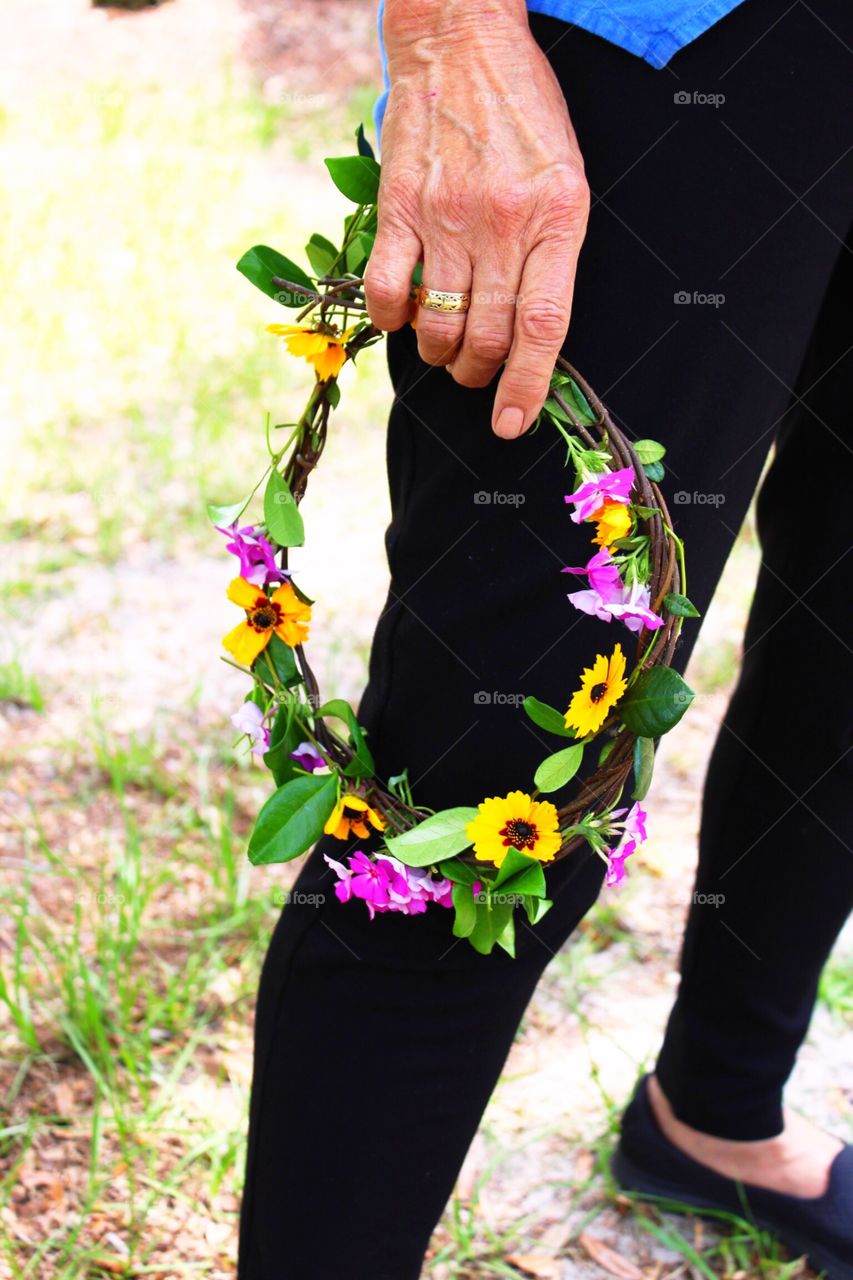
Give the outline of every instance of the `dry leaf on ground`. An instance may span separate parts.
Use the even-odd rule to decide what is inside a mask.
[[[643,1272],[639,1268],[616,1252],[602,1241],[583,1232],[579,1238],[579,1242],[590,1258],[610,1274],[618,1277],[622,1280],[644,1280]]]
[[[506,1260],[526,1276],[534,1277],[538,1280],[559,1280],[561,1269],[561,1264],[557,1259],[543,1255],[529,1254],[531,1255],[509,1255]]]

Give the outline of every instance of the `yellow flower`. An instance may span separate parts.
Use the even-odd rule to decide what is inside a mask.
[[[513,847],[528,856],[544,862],[552,860],[563,842],[558,829],[558,815],[555,806],[547,801],[536,801],[522,791],[513,791],[505,797],[486,798],[478,807],[478,815],[466,826],[466,833],[473,842],[475,859],[491,862],[499,867],[505,858],[509,848]]]
[[[337,376],[348,357],[345,347],[354,330],[350,329],[341,334],[320,331],[309,326],[273,324],[267,326],[268,331],[283,338],[289,352],[304,359],[313,366],[320,381],[326,381]]]
[[[353,794],[346,794],[340,798],[324,827],[325,833],[341,840],[347,840],[353,833],[362,839],[370,836],[368,822],[378,831],[385,830],[385,823],[381,815],[362,798]]]
[[[287,581],[277,588],[269,598],[263,590],[238,576],[231,583],[227,592],[228,598],[246,611],[246,620],[238,624],[223,640],[224,647],[243,665],[249,666],[269,642],[274,633],[292,648],[307,640],[311,608],[297,596],[292,585]]]
[[[591,518],[595,521],[597,533],[593,540],[595,544],[604,547],[608,547],[618,539],[624,537],[630,532],[632,525],[632,520],[629,508],[626,504],[607,498]]]
[[[579,737],[596,732],[605,721],[611,709],[626,690],[627,682],[625,678],[626,660],[618,642],[611,657],[598,654],[592,669],[585,669],[581,678],[582,688],[574,693],[565,716],[565,727],[575,730]]]

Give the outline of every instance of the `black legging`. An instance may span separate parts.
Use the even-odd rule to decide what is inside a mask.
[[[711,1134],[750,1140],[780,1131],[782,1089],[808,1025],[819,972],[853,901],[853,851],[850,846],[851,537],[853,370],[853,9],[847,0],[816,0],[781,10],[774,0],[748,0],[660,71],[582,31],[536,16],[531,25],[564,87],[595,195],[567,350],[632,437],[660,437],[668,447],[668,489],[678,531],[687,540],[690,596],[704,614],[775,437],[778,450],[758,501],[763,557],[738,688],[715,749],[705,796],[697,890],[726,896],[720,908],[694,904],[688,922],[682,985],[657,1069],[678,1116]],[[599,893],[603,864],[581,851],[548,872],[555,906],[537,928],[519,928],[518,958],[480,955],[451,936],[451,913],[435,907],[422,917],[368,916],[362,903],[339,904],[321,853],[341,854],[340,843],[326,839],[308,860],[296,888],[324,900],[288,904],[273,938],[261,982],[240,1269],[241,1280],[413,1280],[536,982]],[[488,427],[493,389],[469,391],[420,362],[411,330],[388,342],[396,398],[389,425],[388,458],[393,516],[386,540],[393,584],[376,631],[361,716],[385,776],[408,766],[416,798],[438,809],[527,786],[545,747],[513,701],[526,693],[565,706],[581,667],[626,633],[573,611],[561,565],[583,563],[590,532],[568,520],[562,445],[546,426],[514,443],[496,439]],[[677,660],[683,670],[699,628],[688,622]],[[722,106],[693,99],[693,93],[726,95]]]

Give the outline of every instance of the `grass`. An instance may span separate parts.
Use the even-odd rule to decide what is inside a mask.
[[[0,1253],[14,1277],[39,1276],[49,1264],[51,1276],[79,1276],[105,1254],[90,1225],[107,1211],[125,1225],[121,1237],[138,1275],[155,1245],[149,1223],[164,1200],[177,1195],[215,1214],[215,1198],[239,1179],[245,1121],[245,1080],[235,1086],[222,1063],[207,1077],[216,1050],[233,1041],[246,1057],[256,970],[276,913],[271,894],[249,893],[242,851],[234,831],[237,799],[230,788],[180,777],[180,787],[163,785],[163,768],[151,743],[111,741],[102,725],[96,725],[95,769],[85,783],[87,811],[102,804],[111,836],[108,860],[70,862],[34,819],[17,884],[7,887],[2,898],[14,945],[0,977],[0,1001],[7,1011],[6,1046],[14,1032],[16,1069],[4,1082],[3,1113],[10,1118],[0,1137],[0,1148],[7,1174],[0,1191],[0,1209],[12,1204],[17,1171],[71,1129],[88,1162],[74,1171],[72,1211],[33,1248],[6,1234],[0,1241]],[[47,1084],[59,1071],[76,1093],[72,1115],[56,1115]],[[233,1207],[223,1225],[233,1228]]]
[[[44,706],[44,697],[38,681],[33,675],[26,673],[19,660],[15,659],[0,665],[0,703],[10,703],[20,707],[28,707],[40,712]]]
[[[849,954],[842,954],[831,957],[822,975],[819,990],[819,999],[834,1014],[841,1019],[853,1024],[853,967]]]
[[[219,80],[194,89],[95,81],[82,93],[44,93],[38,112],[9,109],[2,135],[2,151],[20,178],[0,196],[0,251],[8,266],[0,309],[0,326],[21,336],[7,414],[9,472],[0,500],[5,519],[26,518],[29,496],[37,494],[43,541],[86,533],[100,562],[114,562],[134,539],[154,539],[168,550],[194,531],[205,499],[230,498],[249,489],[257,458],[245,446],[262,428],[265,408],[305,379],[285,367],[277,342],[262,333],[263,323],[279,317],[280,307],[254,292],[232,268],[245,247],[258,241],[300,246],[314,229],[334,233],[346,209],[344,199],[328,193],[316,171],[322,149],[350,150],[357,106],[339,115],[315,137],[311,120],[300,120],[300,139],[311,138],[311,167],[300,172],[307,190],[294,200],[291,180],[266,159],[275,140],[288,136],[288,108],[271,106],[237,73],[224,72]]]

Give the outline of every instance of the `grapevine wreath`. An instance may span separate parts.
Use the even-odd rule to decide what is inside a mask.
[[[573,522],[589,524],[595,549],[586,565],[565,570],[586,579],[585,588],[567,595],[573,607],[626,630],[635,645],[631,667],[620,641],[583,671],[563,711],[528,696],[522,710],[556,745],[535,771],[532,789],[475,799],[473,805],[434,812],[417,803],[405,774],[379,779],[366,736],[349,704],[339,698],[324,702],[305,653],[312,604],[288,569],[288,550],[305,542],[299,503],[326,444],[330,421],[340,404],[340,370],[383,336],[367,317],[362,281],[376,231],[379,166],[360,128],[357,155],[326,160],[333,182],[356,207],[346,218],[340,247],[316,233],[305,247],[312,274],[270,248],[256,245],[241,258],[237,269],[268,296],[297,313],[293,323],[268,325],[292,355],[306,360],[316,372],[313,388],[298,422],[266,429],[268,463],[252,494],[238,503],[208,510],[240,566],[226,593],[244,616],[223,640],[228,658],[252,683],[245,702],[231,720],[272,774],[276,788],[260,811],[247,848],[253,864],[286,862],[308,851],[324,832],[350,848],[354,836],[382,847],[327,861],[336,874],[335,892],[342,901],[361,899],[372,916],[389,910],[417,915],[437,905],[454,910],[453,932],[484,954],[497,944],[513,955],[516,908],[535,924],[550,907],[543,867],[568,856],[586,841],[606,864],[606,884],[620,884],[628,858],[646,836],[642,801],[651,782],[655,739],[677,724],[694,695],[670,665],[683,618],[698,615],[685,594],[684,546],[673,531],[662,490],[664,446],[652,440],[629,441],[581,375],[559,357],[540,418],[561,434],[575,482],[566,498]],[[546,797],[564,788],[591,752],[597,753],[574,798],[559,809]],[[263,488],[263,517],[250,522],[244,514]],[[628,789],[631,805],[619,804]]]

